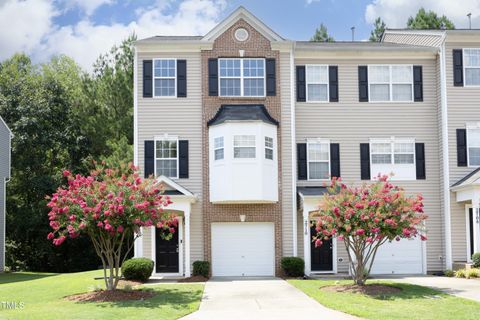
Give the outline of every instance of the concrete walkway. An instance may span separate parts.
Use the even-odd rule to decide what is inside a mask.
[[[429,287],[457,296],[465,298],[474,300],[480,302],[480,279],[468,279],[456,278],[433,276],[409,276],[407,277],[391,277],[393,278],[386,277],[385,280],[390,280],[400,282],[407,283]]]
[[[312,318],[319,319],[340,320],[359,319],[355,317],[326,308],[280,278],[214,278],[206,283],[201,305],[198,311],[187,316],[182,319],[204,319],[213,320],[220,319],[225,320],[246,319],[250,320],[263,319],[287,320],[298,319],[308,319]]]

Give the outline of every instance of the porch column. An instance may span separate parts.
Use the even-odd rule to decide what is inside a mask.
[[[304,249],[304,257],[305,269],[304,271],[305,275],[309,275],[311,272],[311,249],[310,226],[309,215],[310,207],[306,202],[304,198],[303,201],[303,235],[304,239],[303,243]]]
[[[474,253],[479,252],[480,252],[480,204],[478,200],[477,199],[474,203],[472,200],[473,218],[473,247]]]
[[[185,254],[185,277],[190,277],[191,275],[191,271],[190,250],[190,216],[191,204],[189,204],[184,212],[185,224],[185,228],[184,226],[185,232],[184,242]]]
[[[137,237],[134,242],[134,257],[136,258],[143,257],[143,234],[144,230],[142,226],[140,229],[140,236]],[[134,235],[137,236],[138,234]]]

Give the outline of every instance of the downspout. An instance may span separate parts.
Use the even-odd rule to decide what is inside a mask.
[[[442,121],[441,125],[442,133],[443,180],[444,194],[443,200],[444,210],[445,253],[445,269],[452,269],[452,255],[451,232],[451,223],[450,200],[450,189],[449,187],[450,183],[449,160],[448,135],[448,104],[447,97],[446,74],[446,68],[445,45],[446,33],[443,33],[442,42],[439,53],[440,63],[441,99],[441,111]]]
[[[293,42],[291,47],[290,54],[290,100],[291,104],[290,108],[291,124],[291,150],[292,172],[292,219],[293,227],[292,225],[293,247],[293,256],[298,256],[297,243],[297,203],[296,174],[296,141],[295,118],[295,72],[294,58],[295,48],[295,42]]]

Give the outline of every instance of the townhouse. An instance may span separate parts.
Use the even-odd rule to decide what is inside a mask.
[[[465,112],[447,113],[445,85],[449,78],[448,49],[444,49],[445,31],[439,32],[440,41],[414,42],[415,35],[400,35],[388,29],[381,43],[353,42],[318,43],[284,39],[241,6],[205,36],[157,36],[137,41],[135,46],[134,81],[134,160],[146,177],[154,174],[174,203],[167,209],[179,216],[178,231],[170,242],[156,235],[154,228],[144,229],[135,244],[135,255],[154,259],[156,275],[191,276],[191,264],[197,260],[211,261],[213,276],[268,276],[280,274],[280,258],[287,256],[300,256],[306,261],[305,274],[348,272],[348,258],[343,244],[335,240],[316,249],[311,242],[310,213],[315,210],[330,178],[335,175],[351,185],[371,181],[379,173],[394,173],[393,180],[412,194],[423,193],[429,241],[407,240],[386,244],[379,252],[373,271],[378,274],[421,274],[449,269],[453,262],[468,262],[467,250],[478,250],[478,234],[478,225],[469,209],[477,210],[475,154],[474,97],[467,101],[473,113],[465,117]],[[467,166],[446,168],[445,156],[454,161],[460,152]],[[466,99],[456,86],[459,109],[464,107]],[[472,229],[466,235],[468,218],[472,221]],[[477,77],[467,70],[469,82]],[[464,197],[472,195],[469,206]],[[452,127],[445,133],[446,124]]]

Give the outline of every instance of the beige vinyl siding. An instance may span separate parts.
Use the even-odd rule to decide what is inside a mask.
[[[442,245],[443,240],[440,189],[440,168],[438,142],[438,108],[435,57],[432,53],[431,59],[399,60],[391,60],[387,57],[383,59],[359,59],[352,56],[352,60],[297,59],[294,64],[301,65],[312,63],[338,65],[339,79],[339,103],[296,103],[296,143],[303,143],[308,138],[325,138],[340,144],[341,176],[346,183],[358,185],[363,182],[360,178],[360,143],[368,143],[370,138],[378,138],[394,136],[415,138],[417,142],[425,143],[426,169],[427,180],[403,181],[395,182],[405,188],[408,193],[413,194],[422,193],[424,197],[425,210],[429,217],[427,224],[429,240],[427,242],[427,271],[441,270],[443,266],[439,257],[443,256]],[[410,64],[423,66],[423,79],[424,101],[415,103],[358,103],[358,65],[367,65],[369,64]],[[338,258],[344,258],[344,262],[338,262],[338,271],[347,271],[347,256],[343,245],[338,244]],[[304,186],[323,185],[318,181],[305,181],[299,180],[298,185]]]
[[[280,84],[281,92],[276,92],[281,95],[281,167],[281,179],[282,183],[281,190],[282,212],[282,240],[283,256],[293,256],[293,211],[292,194],[295,190],[292,190],[292,142],[291,119],[291,97],[290,90],[291,86],[290,59],[290,53],[280,53]]]
[[[411,33],[407,34],[401,33],[392,33],[387,31],[384,37],[383,42],[387,42],[405,44],[424,46],[437,47],[441,45],[442,39],[442,33],[434,34],[419,34]]]
[[[189,179],[175,179],[175,181],[199,197],[197,202],[192,205],[191,220],[191,262],[198,260],[203,260],[203,229],[201,204],[202,180],[202,134],[201,71],[201,59],[200,52],[145,53],[138,52],[138,68],[137,72],[138,80],[138,138],[137,142],[138,154],[138,164],[143,177],[144,161],[144,140],[153,140],[155,136],[166,134],[177,137],[181,140],[189,140]],[[187,98],[167,97],[143,98],[143,80],[142,76],[143,70],[143,60],[156,58],[174,58],[187,60]],[[145,232],[143,243],[145,256],[149,257],[151,250],[151,232]]]
[[[448,109],[449,160],[450,164],[450,186],[476,168],[469,167],[457,167],[457,158],[456,129],[465,128],[467,122],[480,122],[480,87],[455,87],[453,84],[453,49],[476,48],[480,48],[480,42],[449,42],[449,38],[455,40],[455,36],[448,36],[445,47],[446,65],[446,78]],[[455,194],[451,194],[451,201],[452,255],[453,261],[466,261],[467,255],[466,223],[465,214],[465,207],[463,203],[457,203]]]

